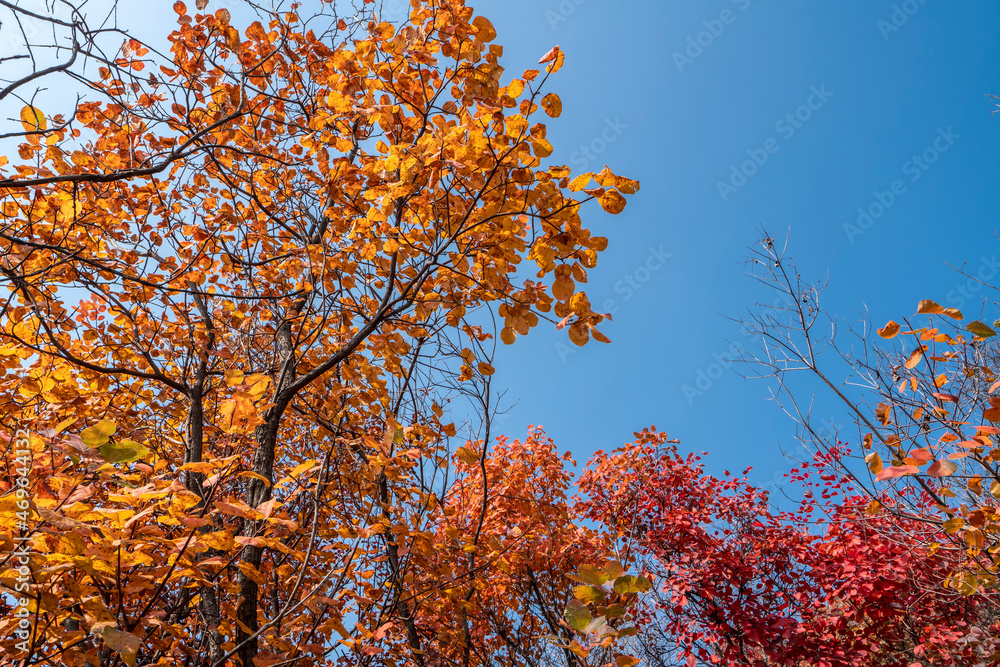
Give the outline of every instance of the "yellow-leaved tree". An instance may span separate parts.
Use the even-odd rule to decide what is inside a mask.
[[[414,0],[408,19],[397,25],[380,21],[372,3],[320,2],[307,15],[302,6],[219,8],[200,0],[192,8],[178,1],[167,54],[129,35],[115,50],[74,50],[87,67],[58,69],[85,86],[72,113],[50,115],[38,104],[25,104],[0,160],[0,275],[8,290],[0,325],[0,410],[5,437],[0,495],[1,582],[31,619],[26,628],[14,614],[0,621],[3,652],[19,665],[150,665],[488,664],[499,659],[533,664],[537,627],[569,642],[574,633],[560,618],[573,583],[562,575],[606,557],[606,540],[575,527],[559,484],[547,495],[539,471],[556,476],[557,455],[522,456],[523,472],[490,458],[490,381],[495,338],[509,344],[545,319],[565,326],[573,343],[607,339],[595,328],[608,316],[595,312],[580,287],[608,242],[585,227],[580,212],[589,201],[617,214],[639,184],[608,171],[576,175],[551,160],[544,122],[562,111],[559,99],[542,88],[564,63],[557,46],[520,77],[505,76],[492,24],[459,0]],[[465,394],[482,406],[481,431],[460,431],[450,422],[449,401]],[[511,635],[502,620],[516,614],[525,619],[525,633]],[[35,85],[53,72],[42,69],[21,78],[20,86]],[[503,324],[488,329],[486,312],[497,313]],[[491,586],[505,576],[507,596]]]

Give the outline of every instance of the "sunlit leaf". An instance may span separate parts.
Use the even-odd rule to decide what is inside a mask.
[[[966,327],[966,329],[978,337],[986,338],[996,336],[996,332],[989,326],[979,321],[972,321]]]
[[[582,631],[592,622],[593,618],[589,609],[584,603],[574,597],[569,602],[565,610],[565,617],[570,627],[575,630]]]

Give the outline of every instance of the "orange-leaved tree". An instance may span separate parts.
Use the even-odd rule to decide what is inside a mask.
[[[482,573],[500,567],[494,556],[476,556],[498,533],[496,504],[510,501],[492,490],[483,443],[460,448],[468,467],[452,470],[450,452],[459,433],[444,412],[457,394],[477,397],[488,426],[494,338],[510,343],[545,319],[567,327],[571,341],[584,345],[602,320],[579,288],[608,242],[583,226],[580,207],[592,200],[616,214],[639,185],[609,172],[576,175],[551,161],[543,117],[558,117],[562,103],[542,87],[564,62],[557,46],[519,78],[504,77],[492,24],[459,0],[419,0],[402,26],[381,22],[369,2],[347,15],[332,1],[306,16],[299,5],[267,11],[251,22],[198,0],[193,12],[180,1],[168,56],[131,37],[97,74],[71,118],[47,118],[44,108],[26,104],[16,129],[24,137],[0,172],[0,272],[10,291],[0,321],[0,410],[7,435],[0,515],[5,552],[1,582],[31,614],[27,630],[12,615],[2,622],[4,653],[22,664],[306,665],[340,662],[428,665],[489,663],[496,642],[528,639],[500,634],[504,615],[541,613],[520,578],[515,598],[485,594]],[[542,486],[509,509],[546,523],[555,556],[524,555],[541,591],[557,585],[563,550],[601,561],[600,540],[553,522],[571,522],[570,513],[541,511]],[[486,309],[497,312],[504,326],[484,329]],[[468,604],[497,604],[477,617]]]

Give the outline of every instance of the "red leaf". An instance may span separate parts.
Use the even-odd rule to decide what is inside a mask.
[[[895,466],[883,469],[876,477],[876,481],[883,481],[897,478],[912,474],[915,474],[919,472],[919,467],[908,465],[901,466]]]

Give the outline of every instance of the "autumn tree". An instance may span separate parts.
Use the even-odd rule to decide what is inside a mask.
[[[380,21],[373,4],[251,7],[258,19],[199,0],[193,9],[178,1],[167,54],[130,35],[77,77],[86,92],[71,113],[53,114],[29,100],[9,136],[19,143],[0,168],[0,271],[10,291],[0,321],[0,403],[8,437],[0,502],[5,552],[3,585],[15,590],[14,544],[31,544],[26,602],[33,619],[26,639],[4,632],[4,651],[20,664],[143,665],[486,664],[499,658],[535,665],[528,637],[552,618],[553,591],[568,591],[557,573],[587,557],[603,562],[599,541],[566,526],[572,515],[558,509],[565,484],[546,492],[537,475],[557,467],[551,456],[530,455],[515,498],[489,465],[492,353],[497,337],[508,345],[544,320],[564,326],[574,344],[606,339],[596,328],[607,316],[594,312],[580,286],[608,242],[582,225],[582,207],[595,198],[608,213],[619,213],[638,184],[607,171],[575,176],[553,161],[542,117],[559,117],[562,103],[543,88],[564,62],[557,46],[518,78],[505,76],[493,26],[459,0],[420,0],[400,26]],[[30,522],[18,517],[16,433],[30,433]],[[479,430],[454,426],[451,400],[473,396],[480,407]],[[506,536],[495,524],[503,505],[528,517]],[[484,576],[511,568],[511,596],[498,595]],[[521,613],[525,630],[509,632],[500,620]],[[531,554],[502,560],[520,544],[532,545]]]
[[[932,552],[912,543],[913,534],[929,531],[920,521],[905,520],[886,510],[870,511],[867,497],[857,492],[836,468],[842,449],[792,470],[790,490],[799,490],[799,505],[790,511],[774,511],[766,493],[739,477],[717,478],[705,472],[699,456],[682,454],[660,433],[647,431],[633,444],[607,454],[599,451],[582,478],[579,511],[631,544],[637,564],[654,583],[654,590],[642,601],[641,632],[631,642],[632,651],[649,665],[749,665],[898,666],[933,664],[994,664],[997,655],[995,607],[986,600],[971,599],[941,585],[961,560],[961,553],[945,548]]]

